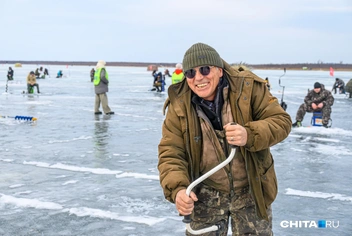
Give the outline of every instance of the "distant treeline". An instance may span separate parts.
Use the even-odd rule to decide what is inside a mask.
[[[246,64],[245,65],[250,68],[257,69],[269,69],[282,70],[286,67],[286,70],[329,70],[331,66],[335,70],[343,70],[352,71],[352,64],[332,63],[307,63],[285,64]],[[13,64],[17,63],[26,64],[49,65],[70,65],[68,66],[78,65],[95,66],[97,62],[95,61],[85,61],[87,62],[79,61],[20,61],[22,60],[14,61],[7,61],[1,60],[0,64]],[[143,67],[147,67],[150,65],[155,65],[159,67],[175,67],[176,63],[151,62],[111,62],[107,61],[107,66],[122,66]],[[233,65],[237,65],[234,62]]]
[[[97,61],[88,61],[84,62],[80,61],[20,61],[22,60],[14,61],[2,61],[4,60],[0,61],[0,64],[13,64],[17,63],[26,64],[49,65],[70,65],[68,66],[78,65],[95,66],[97,63]],[[106,65],[109,66],[123,66],[142,67],[146,67],[150,65],[156,65],[162,67],[175,67],[176,63],[172,63],[152,62],[154,63],[146,62],[112,62],[106,61]]]
[[[299,63],[295,64],[264,64],[248,65],[249,67],[257,69],[282,69],[286,68],[286,70],[330,70],[330,66],[331,67],[335,70],[343,70],[352,71],[352,64],[331,63]]]

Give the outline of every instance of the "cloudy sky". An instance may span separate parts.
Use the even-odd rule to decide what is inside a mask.
[[[211,45],[218,51],[222,58],[231,63],[245,62],[250,64],[269,63],[315,63],[319,61],[338,63],[352,63],[352,0],[183,0],[62,0],[58,1],[40,0],[1,0],[0,26],[1,30],[0,45],[0,60],[38,60],[61,61],[96,61],[100,59],[118,62],[181,62],[186,50],[194,43],[201,42]]]

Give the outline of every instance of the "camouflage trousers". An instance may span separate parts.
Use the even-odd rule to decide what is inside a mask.
[[[307,104],[303,103],[299,108],[296,115],[296,121],[302,121],[306,113],[307,112],[312,113],[310,112],[317,111],[321,111],[322,113],[322,123],[324,124],[328,124],[330,119],[331,110],[331,106],[326,105],[321,109],[317,110],[313,110],[311,106],[307,106]]]
[[[204,236],[228,236],[229,219],[231,225],[232,235],[256,235],[269,236],[273,235],[272,230],[272,218],[271,207],[268,208],[267,212],[269,217],[269,221],[263,220],[258,218],[255,211],[255,204],[249,192],[249,188],[246,187],[236,192],[234,196],[230,197],[228,193],[221,193],[209,187],[202,185],[199,191],[196,192],[198,200],[195,204],[194,211],[192,215],[192,221],[190,226],[193,230],[197,230],[209,227],[219,223],[223,226],[219,231],[202,234]],[[185,233],[189,236],[193,235],[188,232]]]

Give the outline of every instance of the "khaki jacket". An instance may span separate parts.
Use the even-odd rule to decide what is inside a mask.
[[[266,87],[264,80],[249,71],[237,71],[224,61],[224,70],[229,80],[229,98],[234,121],[243,126],[247,130],[248,138],[246,145],[237,149],[244,157],[247,171],[250,190],[256,205],[257,214],[260,218],[268,220],[266,210],[275,199],[278,191],[273,159],[269,148],[285,139],[291,130],[292,121],[289,115],[279,105],[277,98],[273,97]],[[163,108],[168,110],[162,128],[162,137],[158,147],[159,153],[159,159],[158,166],[160,178],[160,183],[166,199],[174,203],[177,192],[188,187],[192,181],[199,177],[202,148],[202,141],[199,120],[191,102],[191,96],[192,92],[185,79],[179,83],[170,86],[168,90],[168,97]]]
[[[36,76],[34,75],[29,74],[27,77],[27,84],[31,84],[32,85],[36,84]]]

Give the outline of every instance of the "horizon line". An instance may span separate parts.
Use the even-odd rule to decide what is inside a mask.
[[[18,63],[27,64],[53,64],[51,63],[60,64],[75,64],[79,63],[84,64],[94,64],[98,62],[94,61],[63,61],[41,60],[0,60],[0,64],[14,64]],[[242,62],[238,63],[230,63],[228,64],[235,65],[254,65],[258,66],[263,65],[273,65],[271,66],[280,65],[292,65],[290,66],[297,65],[322,65],[326,66],[329,65],[352,66],[352,64],[350,63],[341,63],[326,62],[328,63],[318,62],[314,63],[310,62],[287,63],[260,63],[254,64]],[[134,62],[114,61],[106,61],[107,64],[129,64],[150,65],[175,65],[178,63],[168,62]]]

